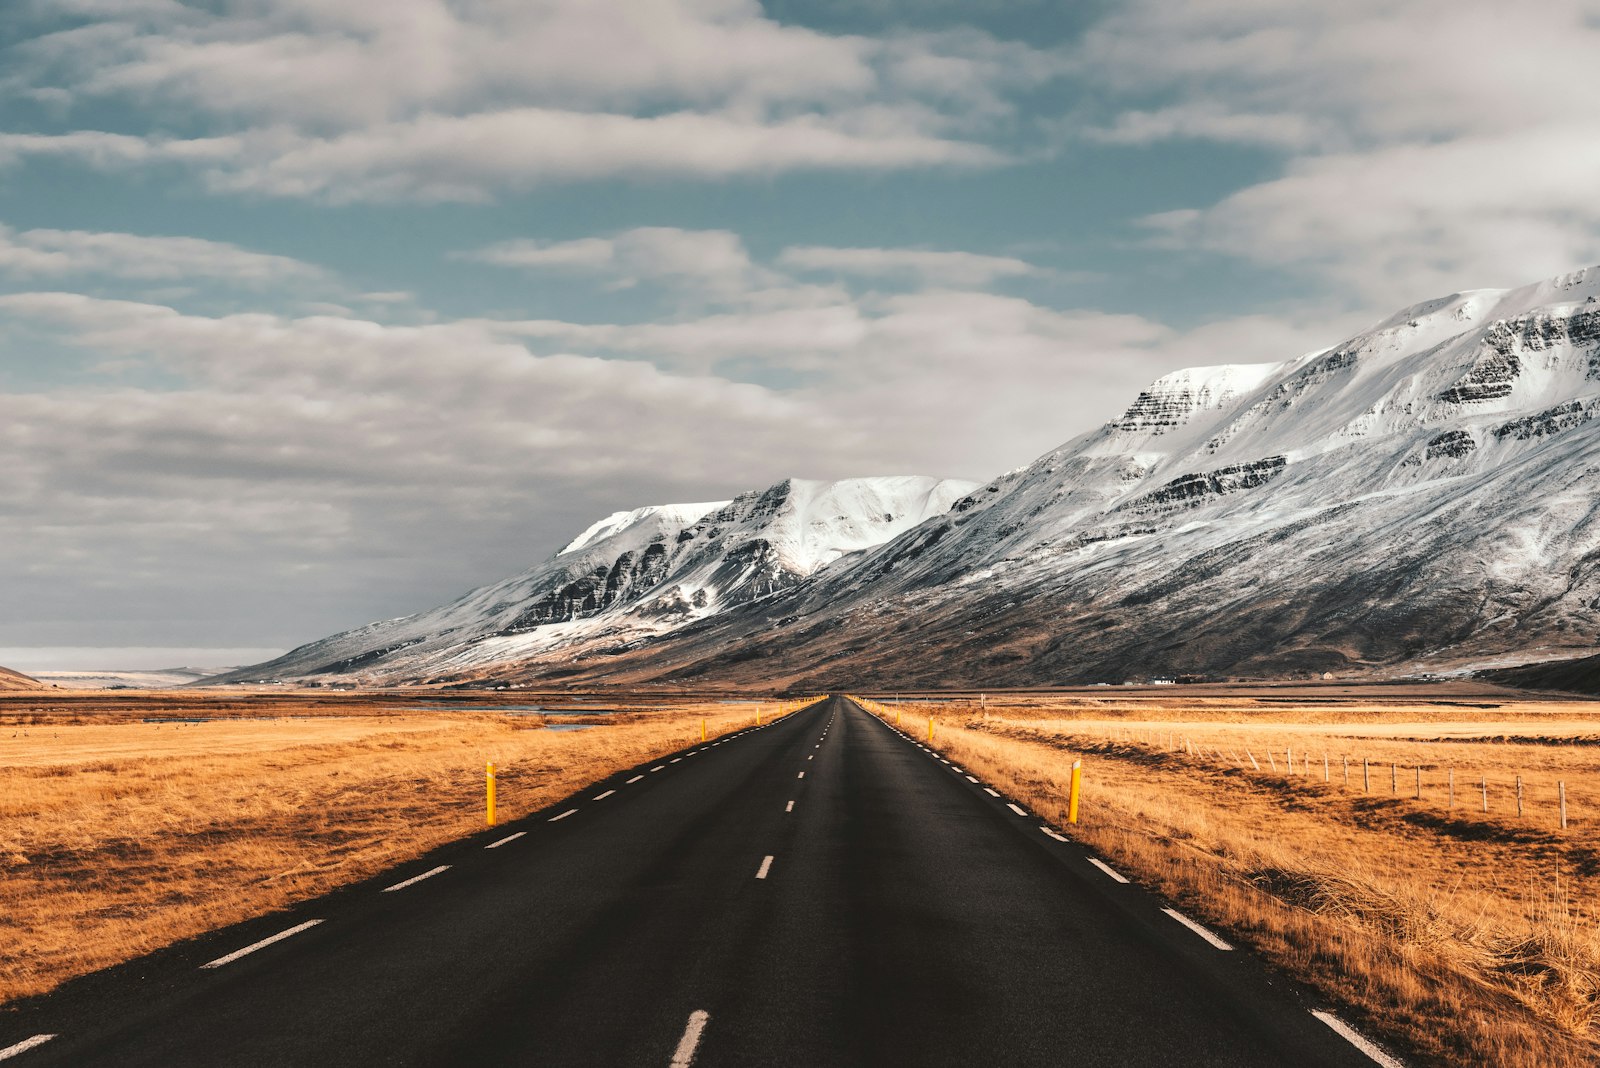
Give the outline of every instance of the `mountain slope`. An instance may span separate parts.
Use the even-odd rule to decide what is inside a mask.
[[[569,678],[598,683],[687,680],[828,686],[866,677],[897,684],[1027,684],[1098,681],[1188,673],[1237,675],[1436,670],[1594,652],[1600,621],[1600,268],[1513,290],[1464,292],[1408,308],[1339,345],[1278,364],[1187,369],[1159,379],[1114,420],[940,509],[862,531],[856,553],[828,563],[763,527],[805,495],[790,484],[742,498],[680,530],[656,573],[581,628],[535,617],[535,631],[495,633],[427,669],[449,680]],[[420,665],[396,662],[390,679],[421,678]]]
[[[37,680],[6,668],[0,667],[0,691],[25,691],[46,689],[45,685]]]
[[[612,514],[584,531],[550,560],[508,580],[476,590],[443,607],[412,616],[376,623],[297,648],[280,659],[213,678],[210,683],[293,677],[355,677],[368,683],[416,681],[420,678],[449,677],[507,660],[527,658],[601,636],[612,642],[659,637],[685,625],[785,591],[839,558],[874,546],[942,512],[975,484],[910,475],[822,482],[793,479],[725,502],[650,507]]]

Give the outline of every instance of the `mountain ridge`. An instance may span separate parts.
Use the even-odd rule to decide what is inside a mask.
[[[1116,417],[1034,460],[846,553],[762,586],[760,567],[783,555],[771,546],[744,560],[737,551],[761,539],[719,545],[715,567],[678,589],[719,590],[718,611],[659,597],[628,601],[629,624],[552,633],[534,644],[505,642],[447,662],[383,651],[391,680],[449,682],[552,678],[623,683],[714,679],[742,685],[777,679],[820,686],[864,674],[907,685],[1103,682],[1180,673],[1217,676],[1454,671],[1528,652],[1540,658],[1593,652],[1600,623],[1600,291],[1600,267],[1509,290],[1471,290],[1412,305],[1338,344],[1277,363],[1189,368],[1161,376]],[[742,495],[713,526],[743,523],[760,510],[760,495]],[[533,618],[534,628],[566,625]]]

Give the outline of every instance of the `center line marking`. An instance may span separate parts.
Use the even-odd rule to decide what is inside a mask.
[[[766,879],[774,859],[774,855],[767,855],[764,858],[756,875],[756,879]]]
[[[798,779],[803,779],[805,776],[805,772],[801,771],[798,775]]]
[[[814,754],[812,755],[808,755],[808,760],[813,760],[814,758]]]
[[[787,803],[786,812],[792,812],[794,808],[795,802],[792,800]]]
[[[617,792],[614,789],[610,789],[593,798],[594,801],[601,800],[613,795]]]
[[[650,772],[657,772],[661,770],[666,766],[663,765],[650,768]]]
[[[55,1034],[39,1034],[0,1050],[0,1060],[5,1060],[37,1047],[57,1037]]]
[[[440,865],[428,871],[385,888],[382,892],[392,892],[401,890],[449,869],[450,865]]]
[[[555,822],[566,818],[576,813],[578,809],[571,809],[551,818],[547,822]]]
[[[984,787],[984,791],[990,795],[997,798],[1001,795],[997,791],[992,788],[988,787]]]
[[[1311,1014],[1335,1031],[1373,1061],[1385,1068],[1404,1068],[1403,1064],[1331,1013],[1319,1010],[1311,1010]]]
[[[1171,908],[1162,908],[1163,912],[1179,922],[1201,937],[1216,948],[1222,950],[1233,950],[1232,946],[1209,930],[1175,910]]]
[[[486,849],[494,849],[516,840],[524,836],[527,832],[517,832],[489,844],[484,847]]]
[[[668,763],[675,763],[680,762],[682,758],[672,758]]]
[[[685,1030],[675,1051],[669,1068],[689,1068],[693,1061],[705,1027],[709,1020],[709,1013],[703,1010],[696,1010],[690,1016]]]
[[[1011,809],[1014,813],[1020,816],[1025,816],[1029,815],[1026,811],[1014,803],[1008,803],[1007,807]]]
[[[1090,857],[1089,862],[1115,881],[1124,884],[1128,884],[1129,880],[1106,864],[1096,858]]]
[[[632,784],[641,780],[644,776],[643,774],[639,774],[627,780],[625,784]]]
[[[211,969],[223,966],[265,947],[292,936],[323,922],[319,919],[313,919],[305,922],[200,966],[203,969]]]

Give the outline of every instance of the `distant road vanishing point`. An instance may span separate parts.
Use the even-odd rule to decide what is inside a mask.
[[[750,729],[615,776],[543,812],[445,848],[379,879],[90,977],[0,1019],[0,1059],[22,1066],[485,1065],[594,1066],[1150,1066],[1366,1066],[1397,1063],[1252,957],[1134,884],[971,775],[897,733],[847,699],[835,697],[763,727]]]

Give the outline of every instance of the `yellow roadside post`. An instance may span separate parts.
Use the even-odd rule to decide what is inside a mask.
[[[928,720],[928,741],[931,743],[934,739],[934,719],[930,716]]]
[[[756,708],[755,721],[756,726],[760,726],[761,722],[761,711],[759,703]]]
[[[491,761],[487,764],[486,783],[486,814],[488,826],[494,826],[496,822],[496,781],[494,765]]]
[[[701,741],[704,742],[707,740],[706,723],[705,719],[702,719],[701,724]]]
[[[1078,814],[1081,779],[1081,760],[1075,760],[1072,765],[1069,797],[1068,822],[1075,824],[1078,820]]]

